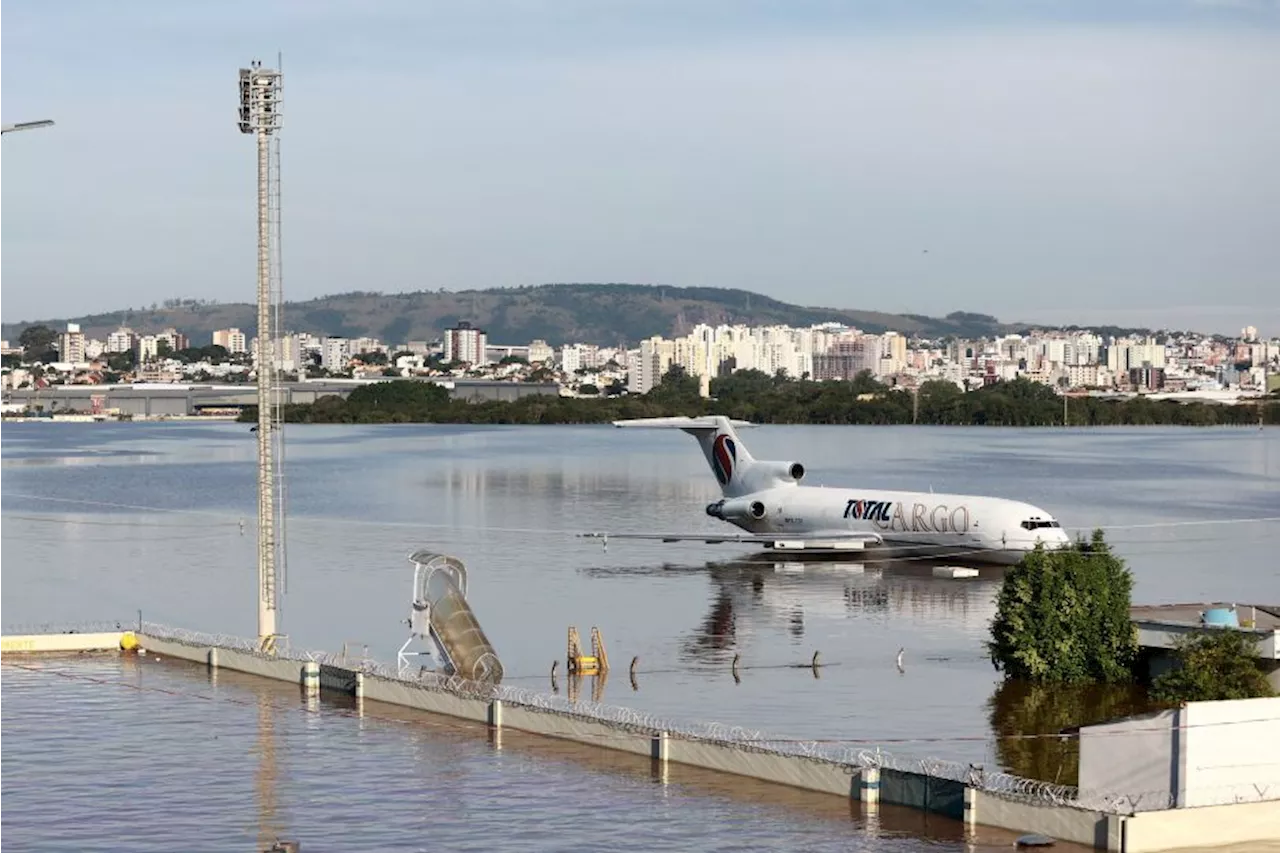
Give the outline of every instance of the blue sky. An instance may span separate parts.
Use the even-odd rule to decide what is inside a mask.
[[[143,305],[175,296],[250,301],[254,292],[254,145],[235,130],[236,71],[250,60],[285,54],[284,276],[290,299],[350,290],[458,289],[565,281],[618,281],[746,288],[803,304],[934,314],[973,309],[1011,320],[1162,325],[1231,332],[1248,323],[1280,335],[1280,4],[1279,0],[805,2],[801,0],[517,0],[486,2],[127,2],[7,0],[1,36],[3,121],[55,118],[56,128],[6,136],[3,145],[3,319],[8,322]]]

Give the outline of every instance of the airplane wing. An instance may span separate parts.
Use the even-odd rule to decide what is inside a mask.
[[[842,548],[856,548],[868,545],[881,544],[883,540],[879,535],[871,533],[824,534],[806,533],[770,535],[745,533],[737,534],[626,533],[587,532],[578,534],[579,538],[591,538],[604,540],[606,547],[609,539],[659,541],[666,543],[687,541],[714,544],[732,543],[739,544],[749,543],[771,548],[795,550],[826,550]]]
[[[687,429],[716,429],[718,425],[714,417],[697,417],[678,416],[674,417],[659,417],[630,419],[613,421],[612,426],[623,428],[664,428]],[[758,426],[748,421],[730,419],[729,423],[737,428]]]

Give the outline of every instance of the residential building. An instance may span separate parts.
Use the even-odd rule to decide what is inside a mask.
[[[86,362],[85,345],[86,341],[85,336],[78,324],[68,322],[66,332],[60,336],[59,356],[61,361],[73,364],[80,364]]]
[[[458,362],[478,366],[487,363],[486,349],[487,343],[487,335],[483,330],[475,328],[468,322],[462,321],[454,328],[447,330],[444,334],[444,360],[448,362]]]
[[[212,344],[216,346],[222,346],[231,354],[240,354],[248,352],[248,341],[244,332],[237,328],[230,328],[212,332]]]
[[[131,328],[122,326],[108,335],[106,343],[106,352],[121,353],[134,351],[136,347],[137,337]]]

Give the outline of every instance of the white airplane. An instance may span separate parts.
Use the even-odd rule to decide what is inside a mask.
[[[1038,544],[1051,549],[1070,545],[1071,539],[1049,512],[1029,504],[993,497],[863,489],[800,486],[806,470],[800,462],[756,461],[733,429],[753,424],[720,416],[633,419],[613,422],[615,427],[679,429],[696,437],[722,490],[722,499],[706,506],[706,514],[746,532],[730,534],[586,533],[584,537],[607,539],[646,539],[667,542],[750,543],[778,551],[861,552],[870,545],[890,559],[930,559],[959,557],[979,562],[1013,565]]]

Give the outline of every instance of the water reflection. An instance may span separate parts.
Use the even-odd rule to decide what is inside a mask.
[[[1076,737],[1052,737],[1065,729],[1081,725],[1088,725],[1119,717],[1143,713],[1154,709],[1143,688],[1133,685],[1038,685],[1015,681],[1001,683],[988,702],[989,722],[996,739],[996,753],[1001,766],[1018,775],[1062,785],[1077,785],[1079,764],[1079,743]],[[1048,737],[1026,737],[1030,735],[1048,735]]]
[[[995,613],[995,597],[1004,570],[981,565],[979,577],[964,579],[935,578],[931,570],[940,563],[929,561],[837,561],[829,559],[779,559],[769,554],[721,562],[687,565],[668,563],[647,566],[597,567],[584,570],[587,575],[600,578],[706,573],[714,583],[708,612],[695,629],[686,634],[681,644],[681,658],[687,662],[722,665],[749,635],[780,629],[793,641],[803,640],[813,623],[835,620],[895,619],[926,623],[932,628],[953,628],[965,633],[984,633]]]
[[[256,790],[258,809],[258,849],[265,850],[271,847],[283,832],[283,825],[277,814],[277,774],[275,750],[274,717],[277,711],[268,694],[264,692],[258,696],[258,724]]]

